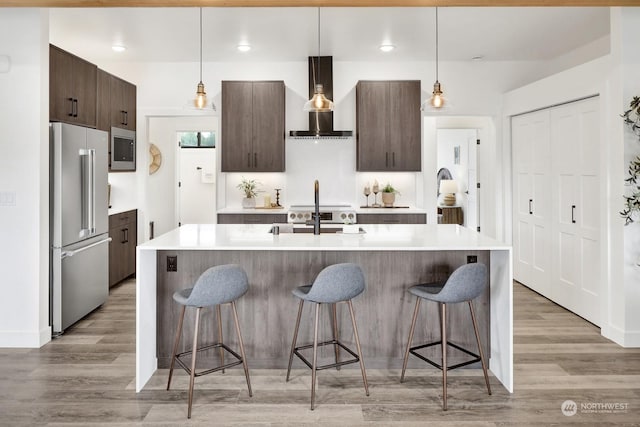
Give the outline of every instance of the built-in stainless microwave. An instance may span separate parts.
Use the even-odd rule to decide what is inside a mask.
[[[114,171],[136,171],[136,133],[134,131],[113,127],[111,129],[111,164],[110,169]]]

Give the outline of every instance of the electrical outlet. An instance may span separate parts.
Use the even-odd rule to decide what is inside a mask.
[[[177,256],[167,256],[167,272],[177,272]]]
[[[478,259],[476,255],[467,255],[467,263],[477,263],[478,261]]]

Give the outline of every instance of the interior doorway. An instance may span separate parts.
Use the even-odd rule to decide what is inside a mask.
[[[177,212],[178,226],[185,224],[216,224],[216,218],[216,135],[215,131],[185,131],[177,133],[178,142],[177,165],[178,192],[177,197]]]
[[[442,200],[444,195],[439,193],[441,179],[453,180],[457,187],[455,208],[460,208],[462,212],[462,225],[477,230],[480,224],[479,193],[477,186],[478,180],[478,152],[477,148],[478,134],[478,129],[437,129],[437,171],[438,205],[439,209],[445,209]]]

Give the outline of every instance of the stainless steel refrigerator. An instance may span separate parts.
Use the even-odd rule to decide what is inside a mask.
[[[108,132],[61,123],[50,123],[50,230],[51,252],[50,291],[50,320],[54,336],[60,333],[105,302],[108,296],[108,265],[109,257],[107,177],[108,173]]]

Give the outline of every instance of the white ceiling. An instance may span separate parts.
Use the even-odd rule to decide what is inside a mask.
[[[609,35],[609,8],[563,7],[500,8],[494,7],[470,8],[439,8],[440,60],[468,60],[479,55],[489,61],[508,60],[550,60]],[[97,8],[85,9],[62,8],[50,10],[50,42],[94,62],[113,61],[199,61],[199,14],[197,8]],[[317,53],[317,8],[204,8],[203,13],[204,34],[203,39],[204,61],[298,61]],[[321,55],[333,55],[336,61],[372,61],[433,60],[435,53],[435,14],[433,8],[322,8],[321,13]],[[398,46],[393,52],[385,54],[377,48],[385,41]],[[238,43],[250,43],[252,51],[240,54],[236,49]],[[111,44],[124,44],[128,50],[119,54],[112,52]]]

